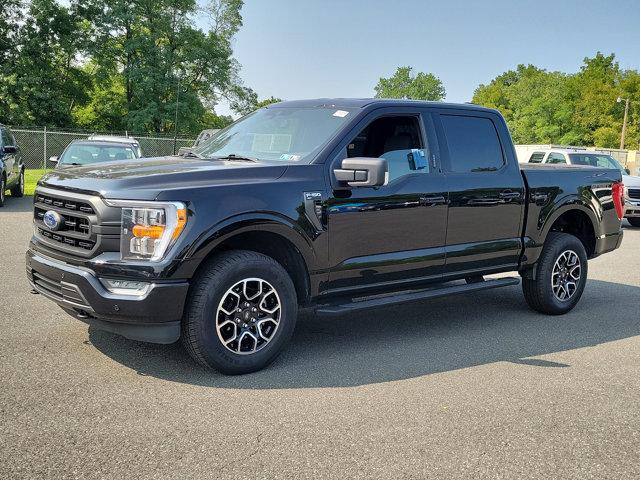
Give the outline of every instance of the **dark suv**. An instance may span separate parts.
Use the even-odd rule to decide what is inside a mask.
[[[22,197],[24,193],[24,166],[20,149],[10,129],[0,123],[0,207],[4,206],[5,196],[6,189],[10,189],[12,197]]]

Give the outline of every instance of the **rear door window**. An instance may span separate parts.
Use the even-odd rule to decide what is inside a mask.
[[[485,117],[457,115],[441,115],[440,116],[449,153],[449,171],[456,173],[471,173],[492,172],[501,169],[505,163],[498,133],[492,120]]]
[[[556,153],[550,153],[546,163],[553,164],[566,164],[567,162],[564,154]]]

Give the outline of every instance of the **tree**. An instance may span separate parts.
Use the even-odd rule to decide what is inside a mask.
[[[1,82],[2,97],[8,99],[8,104],[2,111],[0,121],[5,121],[9,123],[66,126],[71,123],[71,112],[75,105],[86,100],[85,93],[89,80],[81,68],[78,57],[79,45],[83,37],[83,26],[81,20],[68,8],[59,4],[54,0],[32,0],[26,9],[21,2],[13,2],[12,8],[8,13],[14,17],[10,22],[15,22],[9,30],[9,36],[3,40],[13,51],[1,53],[5,58],[9,54],[9,59],[4,58]],[[16,15],[23,15],[22,21],[17,21]]]
[[[445,89],[440,79],[431,73],[420,72],[415,75],[412,74],[412,67],[407,66],[405,67],[398,67],[394,75],[389,78],[380,78],[378,83],[375,87],[375,98],[403,98],[410,99],[440,101],[445,97]]]
[[[255,106],[255,109],[263,108],[264,107],[275,103],[279,103],[282,102],[282,99],[271,96],[271,97],[262,100],[257,102]]]
[[[127,129],[138,131],[169,132],[174,129],[175,110],[178,105],[178,120],[180,131],[200,131],[200,122],[207,110],[212,110],[220,98],[237,99],[246,94],[238,77],[239,66],[232,56],[231,39],[242,23],[240,12],[241,0],[212,0],[204,7],[209,19],[208,29],[202,30],[194,27],[193,17],[199,8],[195,0],[77,0],[75,4],[92,25],[93,38],[87,49],[98,67],[96,74],[99,88],[111,87],[114,76],[121,80],[124,91]]]
[[[580,71],[573,74],[566,74],[559,72],[549,72],[531,65],[521,65],[496,77],[488,84],[479,86],[474,93],[473,102],[500,110],[507,122],[516,143],[555,143],[616,148],[619,144],[624,106],[615,102],[618,96],[640,102],[640,74],[635,70],[621,71],[613,54],[606,56],[599,52],[592,58],[585,58]],[[632,111],[627,131],[627,145],[638,145],[639,137],[638,124],[639,116],[637,111]]]

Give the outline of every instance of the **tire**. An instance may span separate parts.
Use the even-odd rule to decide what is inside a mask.
[[[1,178],[0,176],[0,207],[3,207],[5,202],[6,186],[6,179],[3,175]]]
[[[297,297],[293,282],[282,266],[272,258],[252,251],[237,250],[222,253],[211,259],[197,275],[190,290],[182,324],[182,341],[189,354],[200,364],[230,375],[250,373],[266,367],[277,357],[292,336],[297,318]],[[253,298],[259,288],[258,296]]]
[[[636,227],[640,227],[640,217],[635,217],[631,218],[627,218],[627,220],[630,224],[631,226]]]
[[[524,278],[522,284],[523,292],[527,303],[532,309],[545,314],[558,315],[566,313],[573,309],[580,299],[585,287],[588,271],[587,256],[584,246],[578,238],[569,234],[554,232],[550,232],[545,243],[540,257],[536,266],[536,280]],[[579,261],[578,268],[570,260],[575,258]],[[556,286],[555,293],[552,284],[552,275]],[[565,278],[567,283],[562,282]]]
[[[13,197],[20,198],[24,196],[24,170],[21,170],[18,182],[10,191],[11,191],[11,196]]]

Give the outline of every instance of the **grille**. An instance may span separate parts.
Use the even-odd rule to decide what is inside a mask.
[[[638,199],[640,199],[640,189],[628,189],[628,194],[629,198]]]
[[[64,244],[73,247],[75,247],[87,250],[92,250],[95,245],[95,242],[90,240],[84,240],[71,237],[60,234],[56,232],[49,231],[42,228],[38,228],[39,234],[47,238]]]
[[[33,214],[34,228],[34,237],[38,240],[39,245],[47,254],[66,261],[74,261],[80,258],[92,258],[104,252],[118,252],[120,248],[121,209],[117,207],[111,207],[105,204],[99,196],[39,186],[36,190],[34,197],[34,210]],[[60,216],[60,222],[55,230],[48,227],[44,222],[47,210],[55,212]]]
[[[34,284],[50,296],[58,300],[70,302],[91,311],[91,308],[77,286],[57,281],[49,278],[36,271],[31,271],[31,277]]]
[[[63,299],[62,287],[60,283],[45,277],[36,272],[32,272],[33,282],[38,286],[45,290],[49,294],[61,300]]]
[[[95,212],[93,208],[90,204],[73,200],[64,199],[38,194],[35,200],[37,203],[41,203],[55,207],[59,208],[73,211],[77,211],[88,214],[94,214]]]
[[[60,228],[55,232],[63,232],[67,231],[85,234],[89,234],[90,227],[89,220],[84,217],[78,217],[73,215],[61,214],[62,220],[63,220]],[[45,214],[46,210],[41,208],[36,207],[34,214],[38,220],[42,221]]]
[[[55,244],[59,245],[58,249],[76,253],[84,256],[89,255],[96,245],[97,238],[92,231],[92,226],[96,225],[98,221],[95,208],[90,202],[66,197],[62,192],[60,196],[47,192],[37,191],[34,198],[34,220],[37,234],[53,248]],[[53,230],[46,226],[43,220],[47,211],[54,211],[60,215],[61,221],[57,229]]]

